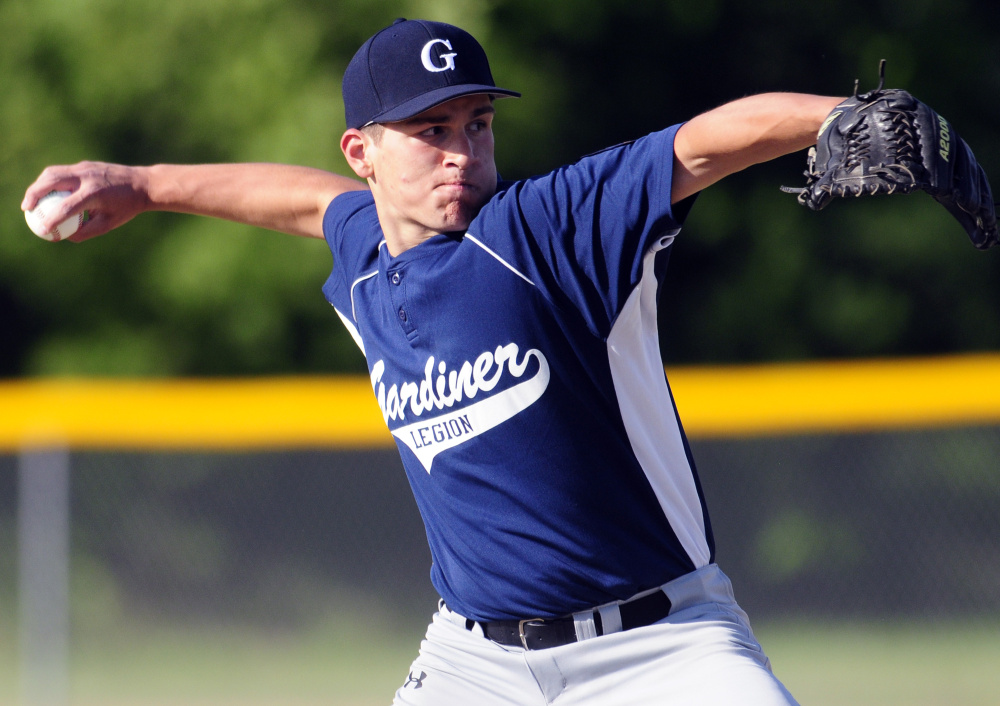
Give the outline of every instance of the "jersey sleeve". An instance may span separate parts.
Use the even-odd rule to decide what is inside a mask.
[[[558,306],[570,306],[580,311],[595,335],[606,336],[628,297],[642,277],[645,257],[651,250],[665,249],[679,230],[689,203],[676,210],[671,204],[673,176],[673,140],[679,125],[593,154],[549,174],[513,184],[499,195],[489,215],[482,220],[480,237],[534,283]]]
[[[369,191],[350,191],[336,197],[329,205],[323,219],[323,234],[333,257],[333,268],[322,289],[326,299],[334,308],[363,353],[364,349],[358,330],[358,324],[354,310],[353,295],[354,283],[368,275],[377,268],[378,247],[382,237],[372,196]]]

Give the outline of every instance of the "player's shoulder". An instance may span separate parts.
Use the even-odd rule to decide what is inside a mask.
[[[334,221],[347,221],[368,209],[374,210],[375,205],[374,198],[370,190],[362,189],[342,192],[334,197],[328,205],[325,218]]]
[[[335,197],[328,206],[323,221],[323,235],[336,261],[343,265],[349,262],[360,264],[377,256],[377,248],[383,237],[371,191],[364,190],[344,192]]]
[[[324,215],[323,224],[324,235],[328,242],[343,234],[344,230],[351,230],[359,228],[368,228],[373,224],[377,225],[378,221],[373,195],[367,190],[357,190],[342,193],[338,195],[330,202]]]

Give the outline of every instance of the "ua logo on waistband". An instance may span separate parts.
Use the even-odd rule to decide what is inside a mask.
[[[452,46],[449,40],[439,39],[434,39],[424,45],[421,54],[421,61],[426,70],[433,72],[442,72],[448,70],[455,70],[456,67],[454,58],[458,54],[452,51]],[[442,44],[453,53],[440,54],[440,59],[445,62],[443,66],[436,65],[433,60],[431,54],[431,50],[437,44]]]
[[[412,689],[420,689],[423,685],[423,680],[427,678],[427,674],[422,671],[417,675],[416,675],[411,671],[408,676],[407,681],[402,685],[404,689],[412,685]]]

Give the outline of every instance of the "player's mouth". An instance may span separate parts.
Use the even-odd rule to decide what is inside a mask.
[[[458,195],[467,194],[480,188],[475,184],[466,180],[457,180],[445,182],[439,185],[438,188],[447,192],[452,192]]]

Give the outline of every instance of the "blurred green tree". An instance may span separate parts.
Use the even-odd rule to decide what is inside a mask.
[[[1000,116],[1000,58],[991,35],[1000,8],[984,0],[949,3],[852,0],[834,4],[723,0],[580,0],[344,1],[333,4],[314,0],[73,0],[0,0],[0,23],[6,30],[0,49],[0,194],[7,207],[0,210],[0,376],[67,374],[122,375],[227,375],[364,371],[363,361],[318,291],[332,264],[324,244],[258,232],[234,225],[168,214],[144,215],[114,234],[80,246],[51,245],[31,236],[16,209],[25,188],[47,164],[93,159],[132,163],[279,160],[349,173],[337,146],[343,126],[338,80],[351,54],[368,35],[397,16],[430,17],[466,26],[486,44],[499,82],[523,90],[524,100],[503,102],[497,124],[498,168],[508,178],[535,174],[602,147],[672,124],[739,95],[776,89],[846,95],[858,76],[863,88],[874,85],[878,58],[888,58],[888,84],[907,88],[949,117],[989,171],[1000,165],[1000,142],[993,128]],[[794,155],[730,178],[703,194],[677,244],[662,306],[663,344],[670,362],[734,362],[826,357],[923,354],[1000,348],[1000,271],[996,253],[977,253],[948,214],[921,195],[834,205],[820,215],[807,212],[776,187],[801,182],[804,155]]]

